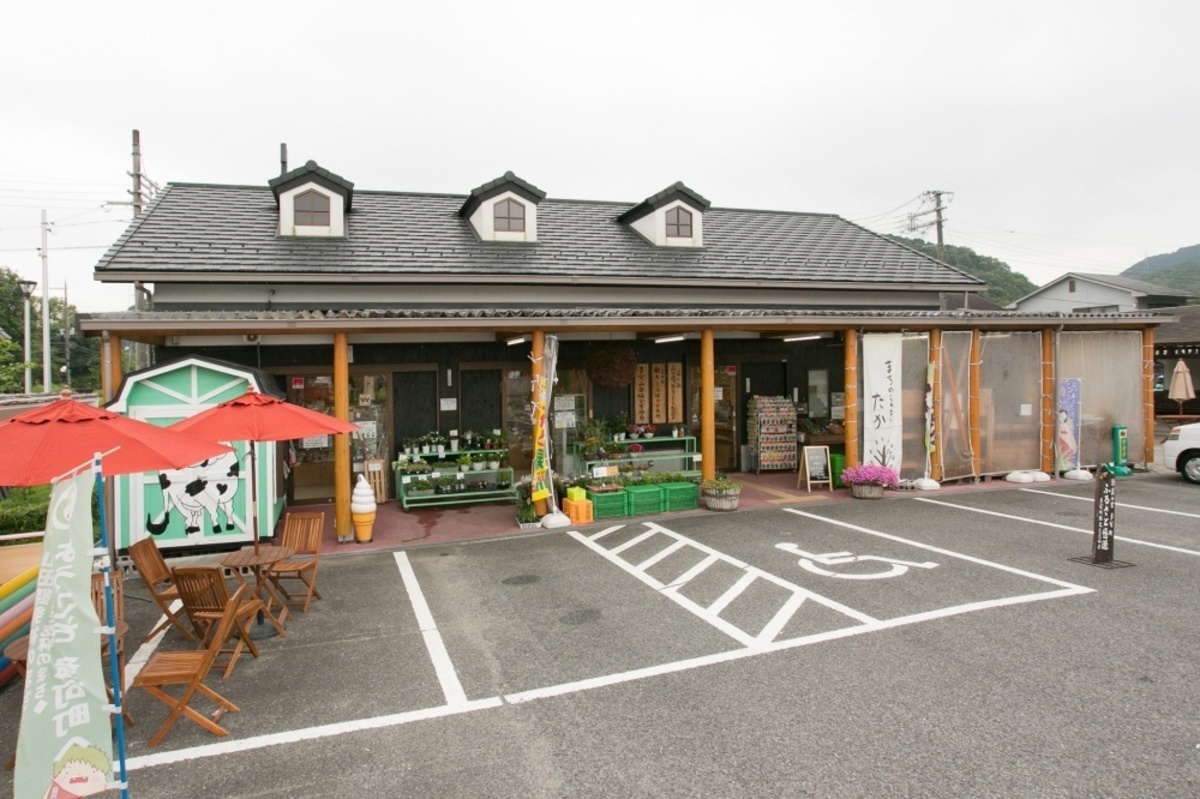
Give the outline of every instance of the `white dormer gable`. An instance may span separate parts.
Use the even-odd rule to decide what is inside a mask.
[[[269,181],[279,209],[278,232],[280,236],[301,237],[344,237],[347,231],[346,216],[350,211],[354,184],[320,167],[311,159],[303,166]]]
[[[711,206],[707,200],[678,181],[669,188],[650,197],[619,216],[618,221],[623,222],[654,246],[699,248],[703,246],[703,214]]]
[[[345,235],[345,222],[343,204],[340,197],[314,182],[308,182],[279,195],[279,236],[308,236],[341,237]]]
[[[483,202],[469,215],[468,220],[479,237],[484,241],[533,242],[537,241],[537,204],[530,201],[511,191],[507,191]]]
[[[538,203],[545,197],[545,193],[508,171],[501,177],[480,186],[473,190],[459,211],[459,215],[467,220],[476,236],[483,241],[532,243],[537,241],[538,222],[537,217]]]
[[[703,247],[703,212],[682,201],[675,201],[631,222],[630,227],[656,246],[667,247]]]

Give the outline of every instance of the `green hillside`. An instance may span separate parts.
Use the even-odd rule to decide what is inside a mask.
[[[1015,272],[1004,262],[992,257],[981,255],[968,247],[944,246],[944,261],[966,273],[986,281],[989,290],[981,296],[998,305],[1004,306],[1034,291],[1038,287],[1021,273]],[[888,238],[932,257],[936,257],[936,244],[919,239],[913,239],[890,235]]]
[[[1193,245],[1178,250],[1173,253],[1151,256],[1135,264],[1120,274],[1124,277],[1141,280],[1172,288],[1185,290],[1200,294],[1200,245]]]

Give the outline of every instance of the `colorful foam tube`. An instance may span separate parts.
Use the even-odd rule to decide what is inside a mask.
[[[33,607],[31,606],[25,611],[17,615],[6,625],[0,628],[0,641],[5,641],[13,636],[14,633],[21,627],[30,623],[33,613]]]
[[[0,630],[5,629],[13,620],[34,606],[35,597],[30,595],[13,605],[14,606],[0,614]],[[0,635],[0,640],[4,637]]]
[[[4,613],[10,609],[15,605],[27,597],[32,595],[36,589],[37,583],[35,579],[20,587],[14,592],[0,601],[0,613]]]
[[[9,596],[28,583],[35,582],[40,568],[40,564],[35,564],[16,576],[6,582],[0,586],[0,601]]]

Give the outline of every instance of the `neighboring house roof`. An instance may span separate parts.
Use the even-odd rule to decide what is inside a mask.
[[[1182,300],[1197,298],[1194,293],[1157,284],[1119,276],[1076,272],[1069,272],[1047,283],[1009,305],[1010,308],[1017,307],[1026,300],[1043,293],[1049,289],[1071,279],[1083,280],[1127,291],[1135,298],[1148,297],[1170,297]]]
[[[354,212],[346,216],[347,236],[335,238],[296,238],[278,236],[278,210],[270,187],[175,183],[169,184],[102,258],[94,271],[98,280],[196,280],[201,275],[280,281],[281,274],[378,276],[381,281],[425,281],[484,278],[532,281],[573,280],[682,281],[700,285],[745,284],[766,287],[782,284],[862,284],[935,290],[984,291],[987,285],[981,280],[834,215],[711,208],[704,213],[705,246],[701,248],[657,248],[616,220],[635,204],[544,199],[538,206],[538,243],[479,242],[459,213],[467,196],[357,191]]]
[[[1157,312],[1162,315],[1176,317],[1176,323],[1162,325],[1156,329],[1154,338],[1156,345],[1163,344],[1200,344],[1200,305],[1190,305],[1163,309]]]
[[[943,299],[942,310],[959,310],[964,309],[993,311],[1004,310],[1001,306],[981,296],[971,294],[965,296],[961,293],[947,293]]]

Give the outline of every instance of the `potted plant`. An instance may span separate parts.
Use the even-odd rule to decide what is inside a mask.
[[[898,488],[899,480],[897,473],[889,467],[877,464],[864,464],[859,466],[848,467],[841,472],[841,480],[850,486],[851,495],[856,498],[865,499],[877,499],[882,497],[884,488]]]
[[[459,471],[465,472],[472,468],[472,456],[468,454],[462,454],[455,460]]]
[[[643,426],[642,431],[643,437],[648,438],[654,437],[656,434],[656,426],[649,423]]]
[[[455,480],[452,476],[444,475],[439,477],[438,477],[434,484],[434,489],[437,494],[447,494],[452,493],[454,486]]]
[[[500,467],[500,457],[495,451],[487,456],[487,469],[492,470],[498,470]]]
[[[483,452],[480,452],[470,456],[470,468],[475,471],[480,471],[484,469],[487,463],[487,454]]]
[[[701,493],[707,507],[712,510],[727,511],[737,510],[742,484],[729,480],[726,476],[722,475],[714,479],[702,480],[700,484]]]
[[[428,496],[433,494],[434,484],[427,480],[415,480],[410,485],[407,491],[408,496],[413,497]]]

